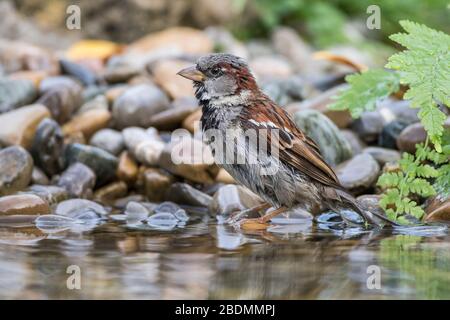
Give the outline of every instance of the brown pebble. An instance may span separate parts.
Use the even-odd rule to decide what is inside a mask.
[[[432,202],[430,206],[432,210],[425,210],[430,213],[428,213],[425,220],[428,221],[450,221],[450,198],[443,202],[440,202],[436,200]]]
[[[221,168],[218,173],[216,177],[215,176],[215,181],[220,183],[231,184],[235,184],[236,182],[234,179],[225,169]]]
[[[159,202],[163,201],[166,192],[174,181],[173,176],[166,172],[162,170],[154,168],[149,168],[141,167],[139,175],[138,183],[143,192],[147,197],[151,201]]]
[[[119,162],[117,171],[117,175],[119,178],[121,180],[131,184],[135,182],[137,178],[139,169],[137,164],[136,162],[127,151],[123,151],[125,152],[122,152],[119,158]]]
[[[7,112],[0,115],[0,143],[4,145],[20,145],[26,148],[30,147],[34,137],[38,124],[45,118],[49,117],[50,113],[46,107],[38,104],[26,106]]]
[[[162,87],[173,99],[177,99],[177,98],[194,96],[194,92],[191,81],[177,75],[177,72],[191,65],[190,63],[184,61],[178,60],[164,60],[157,63],[152,69],[152,73],[154,76],[155,83]]]
[[[200,120],[202,115],[202,111],[200,108],[185,118],[182,123],[182,127],[186,129],[190,132],[193,133],[197,131],[198,129],[198,123]]]
[[[124,196],[127,194],[128,188],[126,183],[122,181],[118,181],[109,184],[97,190],[94,194],[94,198],[99,200],[102,201],[109,200],[113,200]]]
[[[111,118],[111,114],[108,110],[98,109],[92,109],[78,115],[73,118],[62,127],[63,133],[66,135],[71,135],[77,132],[82,132],[85,138],[89,139],[92,134],[101,129],[107,126]]]
[[[46,214],[50,212],[50,208],[48,204],[39,197],[35,195],[29,194],[24,194],[22,195],[13,195],[5,196],[0,198],[0,215],[31,215]]]

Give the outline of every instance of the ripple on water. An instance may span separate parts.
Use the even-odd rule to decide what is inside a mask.
[[[431,224],[416,226],[398,226],[393,229],[393,233],[396,234],[410,235],[413,236],[427,237],[444,236],[448,234],[448,226],[444,224],[439,224]]]

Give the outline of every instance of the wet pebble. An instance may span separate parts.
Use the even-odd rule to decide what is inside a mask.
[[[61,129],[57,122],[49,118],[48,118],[41,121],[38,126],[34,138],[31,149],[31,154],[33,157],[35,164],[41,168],[50,177],[58,173],[62,170],[64,164],[63,153],[64,143],[62,130]]]
[[[236,182],[235,180],[225,169],[221,168],[216,176],[215,181],[219,183],[230,184],[235,184]]]
[[[379,136],[378,140],[378,144],[382,147],[392,149],[396,149],[397,147],[397,141],[398,137],[407,125],[409,124],[401,120],[394,120],[384,126]]]
[[[382,115],[376,111],[371,112],[365,112],[357,119],[352,123],[351,128],[363,141],[368,142],[372,142],[376,141],[384,126],[386,122]]]
[[[395,162],[400,160],[401,156],[400,152],[396,150],[389,149],[378,147],[368,147],[363,150],[364,153],[368,153],[369,154],[378,162],[381,167],[388,162]]]
[[[158,162],[159,166],[167,170],[175,175],[180,176],[195,182],[206,184],[213,183],[218,172],[219,168],[215,165],[211,150],[201,141],[190,136],[184,135],[182,138],[174,140],[165,147],[160,156]]]
[[[94,187],[96,179],[96,176],[92,169],[82,163],[76,162],[69,166],[62,174],[58,182],[58,186],[62,187],[68,192],[71,197],[75,197],[88,198],[92,196],[92,191]]]
[[[0,150],[0,195],[7,195],[23,189],[30,183],[32,175],[33,165],[33,161],[29,153],[21,147],[17,146],[13,146]]]
[[[49,74],[57,74],[59,71],[58,61],[51,52],[43,48],[34,45],[19,41],[13,41],[4,39],[0,39],[0,63],[8,73],[23,70],[37,70],[44,71]]]
[[[260,86],[262,91],[268,95],[271,99],[281,106],[284,106],[292,102],[296,101],[300,101],[312,94],[313,88],[305,83],[300,77],[296,76],[292,76],[288,78],[278,79],[268,79],[262,80]]]
[[[426,221],[450,221],[450,198],[446,200],[441,202],[442,201],[437,201],[437,202],[432,209],[433,210],[428,210],[428,207],[427,210]]]
[[[150,216],[146,221],[149,226],[156,228],[160,230],[170,230],[176,227],[180,220],[177,219],[174,214],[166,212],[161,212]]]
[[[106,128],[108,129],[102,129],[96,132],[91,138],[89,143],[94,146],[102,149],[114,155],[119,155],[124,148],[124,142],[123,137],[121,132],[112,129]]]
[[[108,213],[104,207],[96,202],[84,199],[71,199],[60,202],[55,209],[55,214],[75,219],[86,219],[99,218],[106,215]]]
[[[96,77],[94,73],[89,69],[81,64],[71,61],[64,59],[62,59],[58,62],[60,62],[61,71],[65,74],[72,76],[80,81],[83,85],[88,86],[92,85],[96,83]]]
[[[139,194],[131,194],[121,198],[120,198],[114,201],[113,203],[113,207],[117,209],[124,210],[125,210],[127,204],[132,201],[141,202],[146,201],[146,199],[143,195]]]
[[[74,133],[79,132],[83,133],[84,137],[88,139],[96,132],[101,129],[107,127],[111,118],[111,113],[107,110],[97,109],[93,109],[84,112],[75,116],[68,122],[63,125],[62,129],[65,135],[70,135]]]
[[[262,203],[262,199],[247,189],[241,186],[235,185],[227,185],[219,188],[215,194],[211,203],[209,207],[211,213],[219,215],[228,215],[232,213],[250,208],[258,205]]]
[[[158,164],[161,154],[165,148],[165,144],[160,138],[157,134],[153,134],[148,131],[141,128],[135,127],[131,127],[123,130],[122,132],[125,144],[128,150],[133,156],[136,159],[140,162],[147,165],[152,166]]]
[[[366,146],[366,144],[360,139],[358,135],[356,135],[353,131],[346,129],[342,130],[341,129],[341,133],[344,137],[349,143],[352,151],[352,154],[355,155],[361,153],[362,151]]]
[[[373,194],[364,194],[366,195],[361,195],[357,197],[358,202],[365,208],[366,208],[370,211],[376,210],[380,210],[379,202],[381,198],[381,195]]]
[[[174,202],[166,201],[164,201],[156,206],[153,211],[155,212],[153,213],[168,212],[174,214],[179,210],[182,208]]]
[[[126,183],[122,181],[116,181],[118,182],[113,182],[102,187],[96,190],[94,194],[94,198],[97,199],[102,202],[110,201],[124,196],[127,194],[128,188]]]
[[[186,222],[190,219],[189,216],[186,211],[176,204],[172,202],[168,201],[166,201],[161,203],[154,207],[153,211],[155,214],[162,213],[169,213],[174,215],[176,219],[177,219],[181,222]]]
[[[46,202],[39,197],[35,195],[29,194],[22,194],[20,195],[12,195],[0,197],[0,215],[33,215],[46,214],[50,212],[50,208],[47,202]]]
[[[44,71],[31,71],[23,70],[25,71],[20,71],[12,73],[8,75],[8,78],[12,80],[22,80],[31,81],[35,88],[38,88],[41,81],[49,75]],[[27,103],[31,103],[33,100],[29,99],[31,100],[31,101]],[[37,94],[37,89],[36,92]]]
[[[416,148],[415,147],[416,144],[426,141],[426,131],[421,123],[416,123],[408,126],[403,130],[397,138],[397,146],[400,151],[406,151],[404,152],[414,153]]]
[[[34,101],[37,96],[37,91],[33,82],[29,80],[19,79],[11,79],[5,78],[0,80],[0,113],[3,113],[24,105],[28,104]]]
[[[120,180],[124,181],[129,184],[132,184],[137,180],[138,176],[139,169],[137,164],[127,151],[125,151],[120,154],[119,161],[117,171],[117,176]]]
[[[139,173],[139,177],[138,179],[137,186],[147,198],[151,201],[159,202],[163,200],[167,191],[173,183],[174,179],[172,175],[165,171],[160,169],[152,168],[148,168],[142,167]]]
[[[301,110],[310,109],[318,111],[322,113],[328,117],[338,128],[345,128],[349,126],[353,120],[349,112],[345,110],[331,110],[327,107],[334,101],[333,98],[342,90],[348,88],[347,84],[336,86],[331,89],[324,92],[315,97],[305,100],[301,102],[295,102],[285,107],[289,112],[294,113]]]
[[[91,168],[94,172],[97,178],[96,185],[101,186],[114,179],[118,162],[117,157],[102,149],[96,147],[75,143],[67,146],[65,150],[65,160],[68,165],[78,162],[82,163]]]
[[[205,33],[196,29],[185,27],[173,27],[162,31],[149,34],[137,40],[129,45],[126,51],[129,54],[133,53],[138,54],[146,53],[154,51],[157,53],[161,53],[161,56],[166,56],[172,54],[179,54],[198,55],[208,53],[213,51],[213,43]]]
[[[287,27],[284,27],[275,29],[272,35],[272,40],[275,50],[292,62],[294,67],[299,71],[300,71],[304,74],[317,74],[314,61],[312,59],[312,49],[299,35],[295,30]]]
[[[42,170],[36,166],[34,166],[33,169],[32,173],[31,182],[32,184],[47,185],[49,184],[49,180],[48,178]]]
[[[199,130],[199,123],[202,115],[202,111],[203,110],[199,109],[189,115],[183,120],[182,124],[182,128],[186,129],[191,133],[193,133]]]
[[[194,97],[194,90],[192,86],[192,81],[179,76],[176,74],[181,70],[193,64],[185,61],[179,60],[162,60],[157,62],[151,67],[151,71],[154,77],[155,83],[157,84],[174,99],[185,97]]]
[[[149,216],[149,212],[147,208],[141,204],[137,202],[133,201],[130,201],[126,206],[125,212],[127,223],[138,223],[144,220]]]
[[[39,123],[45,118],[51,116],[48,110],[44,105],[35,104],[33,105],[25,106],[15,110],[0,114],[0,143],[4,145],[20,145],[28,149],[31,145]]]
[[[385,119],[388,123],[394,121],[400,121],[404,122],[408,124],[412,124],[420,121],[418,115],[419,109],[411,107],[411,100],[396,100],[392,98],[387,98],[379,103],[377,107],[377,111],[384,116]]]
[[[281,56],[258,56],[251,60],[249,64],[251,71],[256,75],[258,79],[267,78],[271,79],[276,78],[283,78],[291,76],[293,73],[292,67],[286,59]]]
[[[104,110],[108,111],[108,103],[107,98],[102,94],[98,94],[100,95],[97,95],[93,98],[87,101],[78,109],[76,114],[81,114],[88,111],[93,110]]]
[[[350,144],[343,136],[335,124],[325,116],[319,112],[314,110],[304,110],[296,113],[294,118],[296,123],[310,138],[316,142],[325,160],[330,164],[334,166],[350,158],[352,154]]]
[[[148,84],[141,84],[139,85],[133,86],[125,90],[114,102],[112,114],[116,125],[119,129],[126,127],[134,126],[143,127],[149,127],[149,119],[154,115],[169,108],[169,100],[163,91],[154,85]]]
[[[69,195],[66,189],[58,186],[52,185],[42,185],[34,184],[29,187],[24,193],[28,193],[33,194],[39,197],[49,204],[49,205],[53,205],[67,199]]]
[[[362,153],[345,162],[341,164],[337,167],[336,173],[342,185],[347,189],[356,194],[360,193],[366,190],[371,187],[375,183],[380,171],[380,167],[374,158],[370,155],[366,153]]]
[[[313,216],[308,212],[307,211],[300,208],[293,208],[281,215],[275,217],[270,220],[274,224],[281,225],[285,225],[304,224],[304,223],[312,220]],[[276,210],[273,208],[269,210],[268,209],[267,213],[270,213],[271,210]]]
[[[188,205],[195,206],[205,207],[209,207],[212,201],[212,197],[204,193],[185,183],[173,183],[166,193],[166,200],[175,202],[175,203]]]
[[[132,78],[140,73],[140,69],[134,66],[117,64],[113,64],[108,61],[108,65],[106,69],[103,74],[103,78],[109,83],[122,83],[126,82]],[[111,59],[111,61],[115,59]]]
[[[405,151],[410,153],[414,153],[416,144],[424,142],[426,137],[426,133],[421,123],[415,123],[406,127],[397,138],[397,146],[400,151]],[[447,117],[444,123],[444,127],[446,130],[450,130],[450,117]]]
[[[182,97],[172,102],[172,106],[167,110],[158,113],[154,115],[150,118],[149,124],[154,127],[161,130],[173,130],[181,126],[182,121],[195,111],[199,109],[198,104],[195,98],[191,97]]]
[[[68,77],[62,76],[58,76],[56,77],[50,77],[43,80],[40,84],[40,90],[41,96],[37,101],[37,103],[43,104],[49,109],[53,119],[54,119],[59,123],[63,123],[70,119],[71,116],[82,103],[82,87],[74,80]]]

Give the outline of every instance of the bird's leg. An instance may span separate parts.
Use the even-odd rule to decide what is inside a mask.
[[[239,222],[240,226],[244,228],[251,229],[266,229],[268,225],[267,224],[268,221],[274,217],[288,210],[289,209],[285,207],[281,207],[277,209],[276,209],[269,213],[259,218],[249,219],[244,219]]]
[[[247,216],[249,214],[257,212],[264,209],[268,209],[271,205],[267,203],[263,203],[263,204],[258,205],[248,209],[237,212],[231,216],[231,217],[226,220],[227,223],[234,223],[236,222],[243,217]]]

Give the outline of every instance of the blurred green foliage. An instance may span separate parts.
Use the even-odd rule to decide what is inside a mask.
[[[382,273],[387,277],[382,278],[382,286],[388,287],[392,285],[403,289],[414,288],[417,293],[416,299],[450,299],[450,278],[447,276],[450,271],[450,254],[448,250],[445,246],[435,246],[421,242],[422,238],[417,236],[405,235],[399,235],[382,240],[379,255],[379,261],[383,267],[393,271],[398,271],[406,275],[397,280],[392,277],[395,272]]]
[[[370,5],[379,5],[381,12],[381,30],[362,30],[365,36],[378,41],[387,41],[387,36],[400,30],[398,21],[404,19],[413,20],[444,31],[448,33],[450,28],[449,19],[450,11],[447,0],[357,0],[331,0],[327,1],[313,0],[234,0],[235,9],[242,13],[241,18],[231,27],[238,37],[246,39],[257,37],[267,37],[274,28],[283,25],[295,28],[315,45],[320,48],[349,41],[345,28],[347,22],[357,20],[365,29],[365,22],[369,14],[365,12]]]

